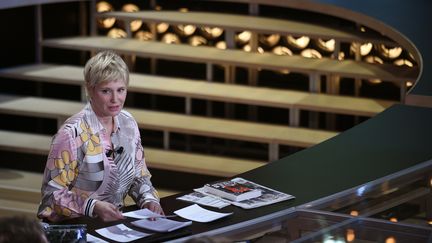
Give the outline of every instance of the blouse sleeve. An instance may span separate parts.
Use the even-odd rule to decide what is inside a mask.
[[[146,165],[145,160],[144,151],[143,147],[141,143],[141,139],[138,127],[137,125],[135,129],[134,139],[136,148],[135,161],[135,170],[136,174],[133,182],[129,191],[129,195],[131,196],[138,206],[142,208],[145,203],[150,201],[159,202],[159,197],[157,192],[153,186],[151,182],[151,175]]]
[[[79,193],[73,188],[73,183],[79,172],[79,166],[81,162],[77,160],[77,147],[75,139],[67,129],[61,129],[53,139],[49,155],[46,164],[42,185],[42,200],[38,212],[38,217],[47,219],[54,222],[65,219],[86,215],[91,216],[95,201],[88,198],[85,194]]]

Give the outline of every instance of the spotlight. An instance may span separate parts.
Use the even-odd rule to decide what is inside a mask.
[[[382,64],[384,63],[382,59],[376,56],[370,56],[372,55],[365,57],[364,60],[369,63],[378,64]],[[368,79],[368,82],[371,84],[378,84],[382,82],[380,79]]]
[[[288,47],[284,46],[277,46],[272,49],[272,52],[277,55],[285,55],[292,56],[293,54],[293,53]]]
[[[132,12],[136,12],[140,10],[138,6],[134,4],[129,3],[124,5],[123,4],[122,11],[131,13]],[[142,21],[140,20],[134,20],[130,22],[130,28],[132,32],[134,32],[141,28],[142,24]]]
[[[142,41],[148,41],[153,39],[153,34],[151,32],[147,31],[140,30],[135,33],[134,38]]]
[[[192,25],[175,25],[177,26],[173,26],[174,31],[181,36],[189,36],[193,34],[194,34],[195,30],[196,30],[196,26]]]
[[[111,17],[109,18],[98,18],[97,22],[99,27],[104,29],[108,29],[112,27],[114,24],[116,20],[115,18]],[[97,13],[101,13],[113,11],[113,8],[111,4],[105,1],[101,1],[96,4],[96,11]]]
[[[401,59],[396,59],[393,63],[394,65],[399,66],[405,66],[410,68],[414,67],[414,65],[410,60],[406,59],[405,59],[399,58]],[[411,87],[413,86],[413,82],[412,81],[408,81],[405,83],[407,88]]]
[[[225,50],[226,48],[227,50],[227,45],[225,41],[220,41],[216,43],[215,46],[216,48]]]
[[[359,212],[355,210],[352,210],[350,213],[351,216],[359,216]]]
[[[108,37],[116,39],[122,38],[126,38],[127,37],[127,33],[123,30],[118,28],[112,28],[107,34]]]
[[[162,37],[161,41],[168,44],[178,44],[180,43],[180,39],[176,34],[172,33],[167,33]]]
[[[188,39],[188,43],[192,46],[196,46],[207,45],[207,41],[204,37],[195,35],[196,36],[193,36]]]
[[[400,56],[402,52],[403,51],[401,47],[388,47],[383,44],[380,44],[376,46],[376,47],[381,56],[388,59],[394,59]]]
[[[398,222],[398,219],[395,217],[391,217],[389,220],[389,221],[394,222]]]
[[[414,65],[412,62],[407,59],[396,59],[393,63],[398,66],[407,66],[411,68],[415,66]]]
[[[169,26],[169,24],[165,23],[159,23],[156,25],[156,29],[157,33],[161,34],[166,32],[168,30]]]
[[[260,35],[259,38],[259,42],[265,46],[270,47],[272,47],[276,45],[280,40],[280,35],[278,34],[271,34],[269,35]]]
[[[350,47],[350,52],[353,53],[357,53],[358,48],[360,48],[360,54],[361,56],[365,56],[369,54],[371,51],[373,47],[373,44],[371,43],[365,43],[361,44],[357,42],[353,42]]]
[[[243,46],[243,50],[247,52],[251,52],[252,49],[250,45],[248,44],[247,44]],[[264,53],[264,49],[262,47],[258,47],[257,50],[258,53],[262,54]]]
[[[354,229],[347,229],[346,236],[347,243],[348,242],[353,242],[355,239],[355,233]]]
[[[345,58],[345,53],[341,51],[338,53],[338,55],[337,59],[340,61],[344,60]]]
[[[240,45],[244,45],[250,41],[252,34],[250,31],[245,31],[238,33],[235,37],[235,41]]]
[[[385,243],[396,243],[397,242],[395,237],[391,236],[390,236],[385,239]]]
[[[305,50],[301,51],[300,55],[306,58],[315,58],[319,59],[323,57],[322,56],[321,53],[314,49],[309,48],[307,49],[303,49]]]
[[[310,38],[306,36],[297,37],[291,36],[293,35],[289,35],[286,37],[288,44],[297,49],[302,49],[306,48],[309,44],[310,42]]]
[[[322,51],[329,52],[333,52],[335,49],[335,43],[336,43],[334,39],[325,40],[320,38],[316,40],[317,47],[318,46]]]
[[[216,27],[201,27],[200,30],[203,36],[208,39],[215,39],[219,37],[223,34],[224,30],[220,28]]]
[[[284,46],[277,46],[272,49],[272,53],[277,54],[275,55],[280,55],[285,56],[283,55],[292,56],[293,54],[292,52],[288,47]],[[280,73],[285,74],[289,74],[290,72],[289,70],[285,69],[281,70],[280,69]]]

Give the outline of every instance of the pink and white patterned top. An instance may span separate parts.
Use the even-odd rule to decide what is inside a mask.
[[[97,200],[109,202],[120,208],[124,206],[124,199],[128,193],[141,208],[145,202],[152,201],[159,202],[159,197],[150,180],[151,176],[145,163],[144,152],[141,142],[139,130],[136,121],[127,111],[123,110],[114,118],[114,128],[111,136],[112,146],[108,141],[105,129],[99,121],[89,102],[81,111],[68,119],[53,138],[50,152],[46,164],[42,186],[42,199],[38,211],[38,217],[54,222],[65,219],[83,216],[93,216],[93,209]]]

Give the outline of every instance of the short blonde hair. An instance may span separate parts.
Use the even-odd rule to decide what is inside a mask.
[[[129,71],[127,66],[123,59],[119,55],[114,52],[109,50],[99,52],[94,56],[88,60],[84,68],[84,79],[86,83],[86,88],[96,86],[98,83],[103,82],[118,80],[123,80],[127,86],[129,83]]]

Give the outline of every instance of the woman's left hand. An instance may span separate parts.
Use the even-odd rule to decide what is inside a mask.
[[[160,204],[156,202],[151,201],[146,203],[143,206],[143,207],[148,209],[151,210],[151,211],[161,215],[165,215],[165,214]]]

